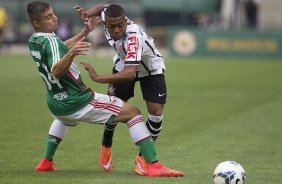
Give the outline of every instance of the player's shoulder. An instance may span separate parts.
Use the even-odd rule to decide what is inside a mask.
[[[54,33],[34,33],[31,37],[30,39],[37,40],[41,42],[54,40],[58,39],[57,35]]]
[[[127,20],[127,26],[126,33],[130,35],[131,34],[141,35],[141,37],[144,33],[144,32],[140,26],[132,21],[128,19]]]
[[[56,43],[59,39],[58,36],[54,33],[35,33],[30,37],[29,42],[31,42],[37,44],[39,44],[45,47],[47,45],[53,44],[53,45],[55,44],[56,45],[55,41]]]
[[[40,37],[36,36],[36,33],[35,33],[32,35],[31,36],[28,41],[28,44],[31,45],[35,45],[42,46],[44,43],[45,38],[44,37]]]

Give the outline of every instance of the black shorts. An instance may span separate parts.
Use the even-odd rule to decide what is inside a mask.
[[[167,92],[165,78],[166,77],[162,74],[158,74],[156,75],[152,75],[136,79],[133,81],[116,84],[111,84],[109,85],[108,94],[111,95],[115,96],[121,99],[126,102],[132,97],[134,96],[134,91],[135,83],[140,80],[140,85],[143,97],[144,100],[147,101],[160,104],[166,104]],[[113,74],[114,73],[118,72],[115,70],[113,70]]]

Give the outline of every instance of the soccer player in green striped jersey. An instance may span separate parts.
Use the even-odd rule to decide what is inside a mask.
[[[90,43],[84,41],[85,36],[94,29],[100,20],[96,18],[89,19],[85,24],[85,28],[79,33],[72,38],[64,42],[54,33],[58,26],[58,19],[49,3],[39,1],[28,3],[27,12],[35,32],[30,38],[28,42],[31,55],[38,69],[39,73],[46,85],[47,93],[47,103],[50,110],[55,119],[51,125],[49,132],[48,139],[43,157],[34,170],[38,172],[53,171],[57,170],[54,164],[53,159],[57,147],[66,134],[68,126],[78,125],[78,122],[99,123],[103,124],[108,123],[123,122],[127,124],[131,138],[138,147],[151,167],[147,176],[183,176],[182,172],[172,170],[160,164],[157,160],[155,146],[138,108],[123,102],[120,98],[97,93],[93,91],[84,84],[81,78],[80,73],[74,60],[76,55],[85,55],[90,48]],[[105,167],[112,167],[108,163]]]

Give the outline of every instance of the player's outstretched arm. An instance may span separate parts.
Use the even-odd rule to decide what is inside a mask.
[[[100,83],[109,83],[113,84],[118,83],[135,80],[134,79],[137,71],[138,66],[134,65],[125,66],[125,68],[121,71],[117,73],[109,75],[98,75],[93,67],[90,63],[82,62],[80,62],[84,68],[84,69],[88,71],[90,78],[94,81]]]
[[[79,14],[81,18],[84,22],[88,21],[88,17],[86,13],[86,10],[79,5],[75,5],[74,8],[75,10],[76,8],[76,10]]]
[[[85,22],[84,21],[85,27],[81,30],[82,31],[73,37],[65,41],[65,44],[70,48],[81,39],[84,37],[86,37],[90,32],[94,30],[101,21],[102,20],[98,17],[93,17],[89,19],[87,19],[89,20]]]
[[[93,17],[100,16],[102,11],[103,11],[104,7],[108,5],[106,4],[101,4],[97,5],[87,10],[83,8],[79,5],[75,5],[75,7],[74,7],[79,14],[82,19],[82,20],[87,21],[88,18]]]

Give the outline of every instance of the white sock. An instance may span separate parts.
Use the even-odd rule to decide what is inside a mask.
[[[134,143],[135,144],[149,137],[150,137],[150,133],[147,128],[144,122],[144,119],[142,115],[138,115],[136,116],[127,122],[127,123],[129,130],[130,135]]]
[[[69,127],[65,125],[60,121],[56,119],[55,119],[52,124],[49,130],[49,135],[51,135],[57,137],[61,139],[63,139],[66,133],[67,133],[68,128]]]
[[[162,128],[162,124],[163,114],[159,116],[156,116],[148,114],[148,122],[147,120],[146,125],[151,135],[154,142],[156,141],[160,134]]]
[[[150,114],[148,114],[148,119],[149,119],[154,122],[158,123],[158,122],[162,121],[163,117],[163,114],[159,116],[155,116]]]

